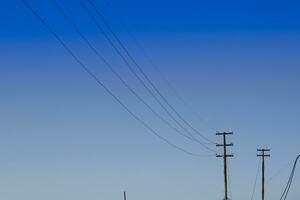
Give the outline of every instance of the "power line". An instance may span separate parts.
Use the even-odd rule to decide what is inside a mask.
[[[192,133],[181,124],[170,112],[157,97],[153,92],[145,83],[139,76],[132,67],[131,65],[120,51],[118,48],[102,28],[95,16],[90,12],[83,1],[81,1],[81,4],[83,8],[88,15],[99,30],[105,37],[110,44],[114,49],[116,52],[122,59],[131,72],[138,80],[147,91],[156,101],[162,108],[172,120],[188,134],[192,139],[200,144],[205,148],[210,151],[216,153],[216,151],[211,148],[207,146],[202,142],[195,137],[194,137]]]
[[[271,176],[269,176],[271,177],[267,179],[267,182],[271,183],[270,182],[272,181],[286,170],[294,161],[293,160],[287,163],[279,169]]]
[[[151,57],[149,55],[144,47],[133,35],[128,29],[128,28],[122,19],[121,19],[112,5],[109,0],[104,0],[104,1],[113,13],[118,19],[118,21],[125,29],[131,38],[134,42],[136,46],[142,54],[146,59],[150,65],[151,66],[157,71],[161,78],[165,83],[169,89],[170,89],[174,96],[175,97],[192,113],[204,124],[211,130],[215,132],[217,132],[218,131],[214,128],[208,125],[200,115],[199,113],[195,111],[195,110],[182,96],[178,91],[172,84],[166,76],[155,63]]]
[[[81,3],[81,4],[85,11],[92,20],[93,22],[100,31],[105,37],[109,43],[120,57],[129,69],[130,71],[138,80],[147,91],[156,101],[163,109],[172,120],[186,132],[195,140],[197,140],[186,128],[179,123],[179,122],[169,111],[163,104],[156,96],[152,91],[139,76],[132,67],[125,57],[114,43],[106,33],[99,23],[98,22],[96,18],[89,10],[83,2],[82,0]]]
[[[147,74],[146,74],[142,68],[131,54],[124,44],[123,43],[119,38],[103,15],[93,2],[94,1],[89,0],[88,1],[97,14],[102,20],[109,31],[116,40],[120,46],[126,54],[134,64],[146,80],[160,97],[183,123],[187,125],[190,128],[197,134],[205,140],[211,143],[211,144],[215,144],[216,143],[212,141],[206,137],[202,134],[196,129],[186,120],[180,114],[161,92],[159,90],[151,80]]]
[[[156,112],[141,96],[137,94],[134,89],[130,87],[130,86],[121,76],[113,67],[100,53],[80,30],[62,8],[55,0],[51,0],[55,7],[55,8],[59,10],[59,11],[71,25],[81,38],[96,55],[105,65],[121,82],[137,99],[141,102],[157,117],[168,126],[182,136],[191,141],[192,141],[202,144],[200,145],[205,145],[198,140],[195,140],[188,135],[187,135],[183,133],[175,127],[168,121]]]
[[[256,174],[255,180],[252,192],[251,196],[251,200],[255,199],[254,198],[254,195],[256,190],[257,182],[260,169],[261,163],[261,159],[259,159],[259,161]]]
[[[300,155],[298,155],[294,162],[291,174],[290,174],[288,182],[280,199],[281,200],[286,200],[287,197],[289,193],[291,185],[292,185],[294,175],[296,167],[298,160],[300,157]]]
[[[162,94],[141,67],[130,53],[128,50],[111,27],[108,22],[100,11],[91,0],[88,0],[88,1],[92,6],[100,18],[101,18],[105,25],[111,33],[121,47],[125,52],[126,54],[135,65],[143,76],[156,92],[171,109],[184,123],[199,135],[204,139],[213,144],[215,144],[215,142],[213,142],[204,136],[198,131],[179,114],[178,112],[171,104]]]
[[[95,80],[97,84],[103,88],[118,104],[136,120],[140,123],[146,128],[153,134],[157,137],[162,140],[170,146],[188,155],[195,156],[212,156],[210,155],[202,155],[185,150],[185,149],[178,146],[159,134],[149,125],[139,117],[130,110],[113,92],[99,80],[99,78],[89,70],[89,69],[75,54],[66,44],[59,36],[48,24],[33,8],[26,0],[22,0],[23,3],[30,11],[43,25],[56,39],[62,46],[79,65],[91,78]]]

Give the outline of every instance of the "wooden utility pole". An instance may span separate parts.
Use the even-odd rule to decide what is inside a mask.
[[[123,194],[124,200],[126,200],[126,192],[125,190]]]
[[[233,143],[227,143],[226,138],[227,135],[233,135],[233,132],[225,132],[219,133],[219,132],[215,134],[219,136],[223,136],[223,144],[216,144],[217,147],[223,147],[223,154],[221,155],[217,154],[216,157],[220,157],[223,158],[224,164],[224,180],[225,192],[225,196],[224,200],[228,200],[228,186],[227,164],[227,159],[228,157],[232,157],[235,155],[231,154],[227,154],[227,147],[229,146],[233,146]]]
[[[265,196],[265,157],[270,157],[270,155],[269,154],[265,154],[265,152],[269,152],[271,150],[269,149],[257,149],[258,153],[261,153],[256,155],[259,157],[262,157],[262,200],[264,200]]]

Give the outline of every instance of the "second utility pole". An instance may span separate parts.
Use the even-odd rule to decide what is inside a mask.
[[[265,157],[270,157],[270,155],[269,154],[265,154],[265,152],[269,152],[271,150],[269,149],[258,149],[256,150],[262,154],[259,154],[256,156],[261,157],[262,157],[262,200],[264,200],[265,194]]]
[[[227,146],[233,146],[233,143],[227,143],[226,138],[227,135],[231,135],[234,133],[232,132],[227,132],[219,133],[219,132],[215,134],[219,136],[223,136],[223,144],[216,144],[217,147],[223,147],[223,155],[218,155],[217,153],[216,157],[220,157],[223,158],[224,164],[224,177],[225,193],[225,199],[223,200],[228,200],[228,196],[227,177],[228,179],[227,170],[227,157],[232,157],[235,155],[231,154],[227,154]]]
[[[123,197],[124,199],[122,200],[126,200],[126,191],[123,192]]]

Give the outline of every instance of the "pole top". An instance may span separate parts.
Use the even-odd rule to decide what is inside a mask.
[[[217,132],[216,135],[233,135],[233,132]]]
[[[272,150],[268,149],[257,149],[257,151],[266,151],[264,152],[268,151],[268,152]]]

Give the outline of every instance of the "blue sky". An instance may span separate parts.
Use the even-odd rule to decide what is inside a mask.
[[[0,198],[9,200],[26,199],[34,200],[41,199],[120,199],[123,190],[127,190],[129,199],[219,199],[223,197],[222,161],[214,157],[197,158],[188,156],[166,145],[133,119],[87,75],[35,18],[20,1],[6,1],[0,9],[1,70],[0,77],[1,93],[0,138]],[[300,63],[298,53],[300,49],[300,24],[299,3],[295,1],[209,1],[124,1],[110,0],[119,17],[115,15],[103,1],[94,1],[102,10],[116,32],[148,74],[179,112],[204,134],[215,141],[219,140],[211,128],[221,131],[233,130],[236,134],[228,139],[236,144],[232,150],[236,157],[230,160],[230,174],[233,199],[250,199],[258,163],[256,147],[270,147],[272,156],[267,161],[267,177],[275,177],[267,183],[267,199],[279,198],[289,174],[288,164],[299,154],[299,137]],[[163,135],[184,148],[203,154],[210,153],[198,145],[175,135],[172,131],[158,120],[139,102],[134,98],[86,46],[50,2],[33,0],[30,2],[95,74],[135,112]],[[138,83],[80,7],[79,1],[59,1],[61,5],[89,39],[140,95],[163,116],[168,117]],[[143,56],[132,39],[131,34],[137,39],[172,84],[200,116],[201,120],[189,110],[178,100]],[[300,182],[297,174],[289,198],[295,200],[300,194],[296,189]],[[120,17],[127,24],[125,29],[119,22]],[[256,200],[259,195],[257,187]]]

